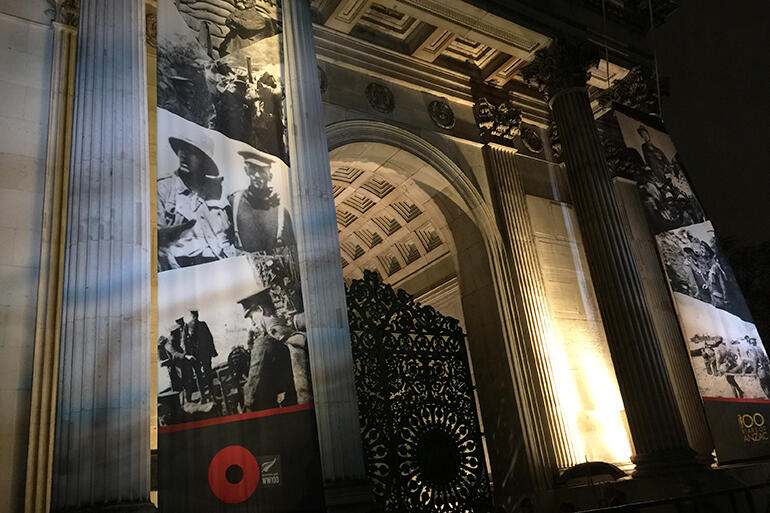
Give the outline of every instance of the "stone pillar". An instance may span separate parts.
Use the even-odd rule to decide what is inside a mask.
[[[63,258],[61,243],[65,229],[64,217],[66,206],[64,199],[69,166],[75,74],[75,53],[77,41],[77,13],[68,12],[67,7],[57,2],[55,6],[53,29],[53,49],[49,106],[49,118],[40,266],[40,276],[38,286],[37,317],[35,334],[32,395],[30,407],[30,435],[28,447],[25,496],[25,513],[47,513],[49,509],[55,420],[55,403],[58,367],[59,331]]]
[[[617,177],[613,183],[625,222],[630,244],[635,257],[661,345],[662,351],[687,436],[691,447],[696,451],[698,460],[709,465],[714,461],[712,454],[714,446],[693,372],[686,344],[683,339],[666,277],[660,264],[653,232],[646,219],[645,208],[640,199],[637,184]]]
[[[297,239],[306,317],[312,379],[323,473],[327,486],[327,501],[332,508],[338,499],[329,483],[352,483],[365,481],[365,470],[357,406],[348,320],[328,151],[318,77],[309,0],[285,0],[282,7],[283,25],[284,67],[290,163],[290,182],[293,220]],[[341,494],[354,493],[350,487]]]
[[[51,503],[51,511],[154,511],[149,499],[150,367],[150,228],[145,49],[145,13],[143,0],[82,0],[79,24],[76,79],[65,240],[57,403]]]
[[[549,48],[539,51],[535,60],[523,72],[526,81],[537,84],[548,97],[555,121],[558,125],[570,182],[593,282],[635,449],[636,476],[650,475],[697,465],[694,452],[690,449],[661,351],[660,345],[637,267],[625,232],[585,86],[588,67],[599,61],[597,49],[589,43],[573,43],[555,41]]]
[[[522,330],[527,352],[536,369],[536,381],[533,385],[542,414],[540,421],[545,421],[550,436],[551,454],[552,461],[546,462],[553,476],[559,468],[564,469],[584,461],[575,430],[565,421],[554,379],[551,355],[554,332],[546,297],[545,286],[536,250],[534,237],[527,211],[524,189],[515,164],[515,150],[496,144],[487,144],[483,149],[489,176],[496,192],[494,206],[507,251],[511,260],[517,304],[521,306]]]

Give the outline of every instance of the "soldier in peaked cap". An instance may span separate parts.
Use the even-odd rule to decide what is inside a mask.
[[[200,133],[194,137],[184,138],[170,137],[168,141],[179,161],[178,167],[173,173],[158,180],[157,193],[158,257],[160,271],[214,261],[237,255],[233,245],[228,202],[222,198],[222,186],[218,168],[212,157],[214,144],[206,134]]]
[[[231,206],[235,243],[238,248],[246,252],[267,251],[280,247],[294,247],[295,241],[290,215],[271,187],[273,158],[264,153],[252,151],[242,151],[238,153],[244,159],[244,170],[250,181],[248,188],[236,192],[228,198]]]
[[[244,400],[247,411],[254,411],[296,404],[297,398],[292,372],[292,363],[289,348],[270,332],[276,333],[282,323],[278,317],[270,295],[270,288],[264,288],[239,301],[244,311],[244,316],[250,320],[252,325],[249,331],[248,346],[251,355],[250,366],[244,389]]]

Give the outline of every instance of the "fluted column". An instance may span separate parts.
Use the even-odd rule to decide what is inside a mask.
[[[554,473],[559,468],[566,468],[585,461],[578,443],[576,430],[570,427],[565,419],[554,380],[555,376],[551,355],[554,332],[546,298],[545,286],[535,246],[535,242],[527,210],[524,189],[515,164],[515,150],[495,144],[488,144],[483,148],[488,172],[495,191],[494,205],[512,265],[514,277],[514,288],[521,310],[524,342],[529,356],[535,365],[537,380],[533,385],[543,417],[539,420],[547,424],[546,432],[550,432],[551,461],[546,463]]]
[[[284,73],[287,107],[290,165],[290,182],[293,220],[296,231],[309,343],[314,396],[324,480],[328,482],[364,480],[365,473],[354,380],[352,356],[335,209],[313,37],[309,0],[283,0]]]
[[[710,465],[714,460],[712,453],[714,446],[693,372],[686,344],[683,339],[668,286],[668,282],[660,265],[655,243],[654,235],[645,218],[644,206],[639,196],[637,184],[615,179],[613,184],[622,210],[628,223],[626,232],[629,237],[632,250],[638,263],[642,281],[661,345],[662,353],[665,360],[686,433],[691,447],[696,451],[698,460]]]
[[[62,11],[62,5],[57,2],[53,24],[53,52],[51,70],[51,91],[49,101],[49,119],[40,261],[40,275],[38,287],[37,317],[35,334],[32,394],[30,408],[30,434],[28,448],[25,495],[25,513],[46,513],[49,508],[55,422],[55,402],[58,370],[59,316],[63,259],[61,244],[65,229],[64,214],[66,210],[65,194],[69,162],[75,75],[75,54],[77,39],[77,21]]]
[[[694,452],[690,449],[661,351],[660,345],[635,261],[625,232],[585,86],[588,66],[598,61],[596,50],[587,43],[571,43],[556,40],[548,49],[539,51],[536,60],[523,71],[529,83],[537,83],[550,98],[550,105],[560,133],[569,179],[595,290],[635,449],[636,476],[696,465]]]
[[[145,16],[143,0],[81,0],[66,228],[56,422],[51,509],[55,511],[100,511],[117,505],[122,511],[153,511],[149,498],[149,389],[150,255],[149,184],[145,50]]]

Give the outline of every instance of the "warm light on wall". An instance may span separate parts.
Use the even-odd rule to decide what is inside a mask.
[[[581,238],[572,210],[568,206],[540,198],[528,197],[528,205],[532,217],[540,261],[544,274],[546,293],[554,327],[554,338],[549,348],[556,387],[565,422],[575,437],[577,449],[584,461],[602,461],[620,464],[629,462],[632,453],[630,438],[624,419],[624,409],[591,283],[580,242]]]
[[[585,448],[590,460],[600,460],[614,462],[625,462],[630,461],[632,453],[629,441],[629,435],[623,421],[624,406],[616,382],[613,369],[605,358],[593,351],[586,351],[581,356],[581,366],[586,379],[581,383],[588,388],[589,394],[597,408],[591,411],[596,423],[597,431],[593,434],[599,440]]]

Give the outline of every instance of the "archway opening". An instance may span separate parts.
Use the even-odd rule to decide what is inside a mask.
[[[410,151],[379,141],[360,141],[341,144],[331,150],[330,159],[344,276],[347,282],[362,277],[364,269],[377,271],[383,281],[416,297],[421,304],[433,306],[440,314],[458,319],[467,335],[471,368],[476,364],[475,383],[478,391],[479,417],[483,421],[482,431],[486,434],[484,453],[495,484],[495,496],[515,495],[513,488],[521,489],[522,477],[528,474],[520,446],[522,435],[511,381],[499,378],[510,372],[504,353],[504,338],[486,242],[475,218],[478,214],[443,173]],[[517,481],[504,479],[512,467],[516,469]]]

